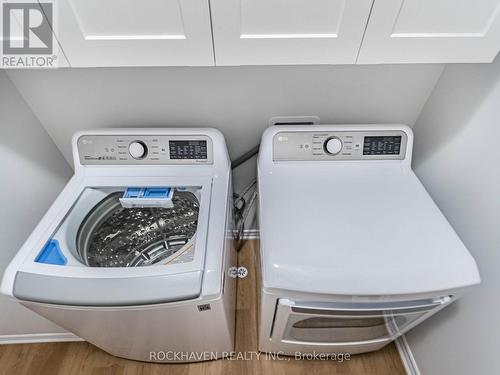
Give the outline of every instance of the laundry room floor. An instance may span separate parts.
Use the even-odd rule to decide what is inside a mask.
[[[328,374],[385,374],[397,375],[406,373],[394,344],[390,344],[380,351],[352,356],[350,360],[339,362],[328,360],[296,360],[284,357],[277,359],[266,358],[263,354],[257,359],[257,320],[258,316],[257,293],[258,287],[256,274],[258,240],[247,240],[239,254],[239,265],[247,268],[250,272],[246,278],[238,280],[236,351],[242,358],[231,360],[221,360],[190,364],[151,364],[114,357],[86,342],[53,343],[6,345],[0,345],[0,375],[31,375],[35,374],[46,375],[89,375],[176,374],[194,375],[201,374],[271,374],[276,375],[285,374],[290,375],[307,373],[311,375]]]

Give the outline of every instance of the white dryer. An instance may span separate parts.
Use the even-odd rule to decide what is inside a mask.
[[[212,359],[234,349],[235,280],[226,276],[228,269],[237,264],[232,239],[232,193],[230,163],[224,139],[219,130],[205,129],[119,129],[87,131],[76,134],[73,139],[75,174],[9,265],[4,275],[1,290],[25,306],[113,355],[144,361],[162,361],[185,362]]]
[[[409,127],[400,125],[319,125],[315,126],[271,126],[263,134],[258,163],[258,177],[260,206],[262,283],[260,312],[259,349],[267,352],[298,353],[359,353],[379,349],[458,298],[466,289],[481,282],[475,261],[411,169],[413,134]]]

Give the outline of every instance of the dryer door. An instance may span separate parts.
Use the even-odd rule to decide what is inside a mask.
[[[277,308],[276,316],[271,339],[289,344],[324,346],[344,345],[350,343],[363,343],[373,341],[381,341],[392,340],[440,309],[452,301],[450,296],[445,296],[434,300],[421,300],[393,303],[349,303],[319,302],[315,303],[295,302],[285,299],[280,299]]]

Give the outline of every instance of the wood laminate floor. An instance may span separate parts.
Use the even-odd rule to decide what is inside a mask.
[[[153,364],[134,361],[114,357],[86,342],[71,342],[67,343],[56,343],[0,345],[0,374],[13,375],[71,375],[75,374],[88,375],[177,374],[189,375],[234,374],[263,374],[282,375],[306,374],[310,375],[323,374],[375,374],[391,375],[406,374],[394,344],[390,344],[380,351],[352,356],[350,360],[342,362],[311,360],[278,360],[266,359],[263,354],[260,359],[244,360],[221,360],[189,364]],[[236,351],[243,353],[257,352],[257,312],[256,293],[257,289],[256,266],[256,253],[258,249],[258,241],[251,240],[246,242],[239,254],[239,265],[247,267],[249,271],[248,277],[238,280]]]

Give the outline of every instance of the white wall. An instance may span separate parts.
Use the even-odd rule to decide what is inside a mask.
[[[324,123],[393,122],[413,125],[442,71],[443,65],[388,65],[384,66],[297,66],[275,67],[179,68],[136,68],[11,71],[7,73],[16,87],[9,82],[4,72],[0,72],[0,121],[4,130],[0,139],[0,173],[7,178],[6,191],[14,202],[0,213],[0,228],[10,228],[0,233],[4,249],[0,254],[0,267],[4,266],[32,229],[59,191],[71,172],[40,125],[44,127],[69,162],[71,162],[70,137],[77,130],[86,128],[148,126],[215,126],[225,133],[232,158],[241,154],[258,142],[269,118],[278,115],[319,115]],[[56,332],[60,329],[5,299],[0,299],[0,334],[19,333]],[[255,177],[255,164],[253,160],[235,171],[236,190]],[[37,199],[27,190],[34,188],[38,191]]]
[[[335,66],[275,66],[196,68],[171,67],[167,68],[115,68],[8,71],[11,79],[67,159],[71,162],[70,137],[77,129],[104,127],[212,126],[219,128],[225,134],[232,157],[238,156],[257,143],[270,117],[278,115],[319,115],[323,122],[401,122],[413,125],[442,71],[443,65]]]
[[[423,375],[457,374],[500,374],[500,323],[500,299],[498,295],[500,283],[500,57],[492,64],[448,65],[445,70],[415,126],[415,145],[414,166],[419,177],[475,258],[481,271],[482,284],[459,301],[409,333],[407,338]]]
[[[71,162],[70,137],[78,129],[107,127],[212,126],[218,128],[225,134],[231,157],[239,156],[258,143],[270,117],[278,115],[318,115],[324,123],[393,122],[413,124],[442,71],[444,65],[387,65],[383,66],[273,66],[194,68],[115,68],[8,71],[10,77],[45,128],[67,159]],[[236,191],[255,177],[255,164],[249,164],[235,172]]]
[[[31,111],[5,73],[0,70],[0,167],[2,203],[0,214],[0,276],[4,269],[63,187],[72,172],[70,167],[51,139]],[[5,297],[0,295],[0,336],[6,335],[59,332],[64,331],[60,328]]]

